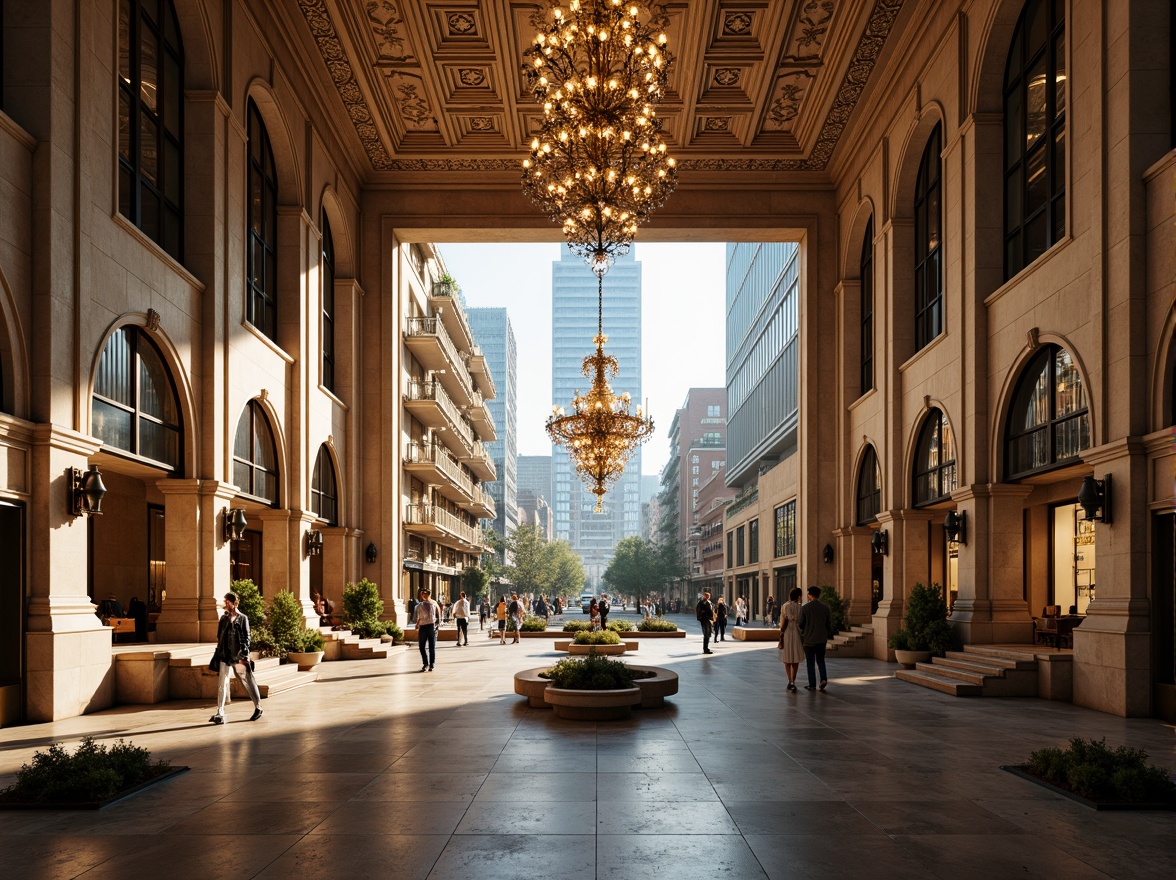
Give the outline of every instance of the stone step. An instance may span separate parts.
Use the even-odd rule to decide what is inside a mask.
[[[318,670],[300,671],[295,663],[268,666],[263,669],[259,660],[254,675],[261,697],[265,699],[272,695],[314,683],[318,677]],[[234,676],[231,680],[231,695],[233,699],[249,699],[242,684]]]
[[[855,625],[851,626],[851,631],[854,632],[873,635],[874,631],[874,626],[871,624],[864,624],[862,625]]]
[[[987,646],[983,645],[965,645],[962,651],[966,654],[979,655],[980,657],[1002,659],[1012,661],[1016,664],[1015,668],[1023,670],[1036,669],[1036,662],[1035,652],[1028,646],[1023,650]]]
[[[972,665],[977,664],[982,664],[993,669],[1016,669],[1018,661],[999,657],[986,655],[973,652],[955,651],[947,651],[943,659]]]
[[[954,696],[981,696],[984,690],[981,686],[964,682],[919,669],[911,670],[901,669],[894,674],[900,680],[909,682]]]
[[[342,641],[342,654],[340,659],[349,660],[383,659],[390,656],[391,644],[384,644],[378,639],[360,639],[354,636]]]
[[[937,665],[970,671],[981,672],[987,675],[996,676],[1001,675],[1007,671],[1016,669],[1014,665],[1007,666],[999,665],[995,662],[986,660],[966,659],[962,657],[945,656],[941,658],[932,658]],[[964,655],[970,659],[972,655]]]
[[[936,662],[939,658],[934,658],[932,662],[919,662],[914,666],[917,671],[933,674],[940,677],[976,685],[982,687],[993,674],[974,669],[966,669],[943,665]]]

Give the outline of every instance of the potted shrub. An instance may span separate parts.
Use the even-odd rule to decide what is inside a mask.
[[[526,632],[545,632],[547,628],[547,621],[542,617],[532,615],[528,615],[523,621],[521,625],[521,631]]]
[[[296,638],[295,647],[285,655],[288,662],[297,664],[300,671],[306,671],[318,665],[324,658],[324,640],[322,634],[318,630],[303,628]]]
[[[902,629],[888,638],[888,646],[895,651],[896,661],[906,668],[914,668],[916,663],[929,661],[933,655],[941,656],[956,646],[956,633],[947,619],[947,608],[942,589],[939,585],[926,586],[922,584],[916,584],[908,595]]]
[[[577,645],[617,645],[621,643],[621,639],[615,631],[609,630],[601,630],[599,631],[581,631],[576,633],[574,637],[573,643]]]
[[[379,638],[387,632],[386,623],[380,619],[385,606],[379,595],[378,585],[365,578],[358,582],[345,584],[343,592],[343,620],[348,629],[361,638]]]

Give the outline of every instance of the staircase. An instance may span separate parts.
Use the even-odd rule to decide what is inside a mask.
[[[218,674],[207,668],[216,645],[206,644],[174,652],[168,663],[168,699],[217,699]],[[257,660],[254,676],[262,698],[313,683],[318,677],[317,671],[300,672],[295,664],[282,665],[276,657]],[[247,699],[244,686],[232,675],[230,696],[237,699]]]
[[[856,625],[851,627],[849,631],[836,634],[827,642],[826,656],[849,657],[873,657],[873,625]]]
[[[1038,662],[1031,648],[1021,651],[1014,648],[1002,648],[968,645],[960,652],[948,652],[944,658],[934,658],[928,663],[917,663],[913,670],[901,669],[896,672],[896,678],[956,696],[1016,697],[1017,696],[1038,696]]]
[[[392,643],[384,643],[379,639],[363,639],[349,633],[342,641],[340,659],[348,660],[384,659],[391,655]]]

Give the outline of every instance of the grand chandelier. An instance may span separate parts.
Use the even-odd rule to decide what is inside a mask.
[[[630,412],[631,398],[629,392],[615,396],[609,384],[609,378],[615,378],[619,368],[615,357],[605,354],[603,346],[608,341],[603,332],[602,313],[602,289],[603,273],[598,273],[598,332],[594,339],[595,353],[583,359],[582,373],[593,381],[587,395],[575,392],[570,415],[557,405],[546,423],[546,429],[553,442],[567,450],[576,471],[596,496],[595,513],[603,511],[602,498],[609,488],[623,473],[626,462],[638,444],[648,438],[654,428],[652,419],[643,415],[639,405],[634,413]]]
[[[523,190],[562,230],[570,249],[589,263],[599,278],[618,257],[627,253],[641,222],[671,194],[677,183],[675,160],[668,155],[654,107],[664,94],[672,56],[666,51],[666,16],[663,6],[643,0],[547,0],[547,15],[538,14],[531,20],[538,31],[532,46],[524,52],[527,83],[545,113],[523,165]]]

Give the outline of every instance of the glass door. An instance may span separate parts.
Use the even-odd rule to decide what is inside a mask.
[[[1058,606],[1061,614],[1085,614],[1090,603],[1094,599],[1096,587],[1096,522],[1087,519],[1081,506],[1076,504],[1064,504],[1052,507],[1052,544],[1049,604]]]

